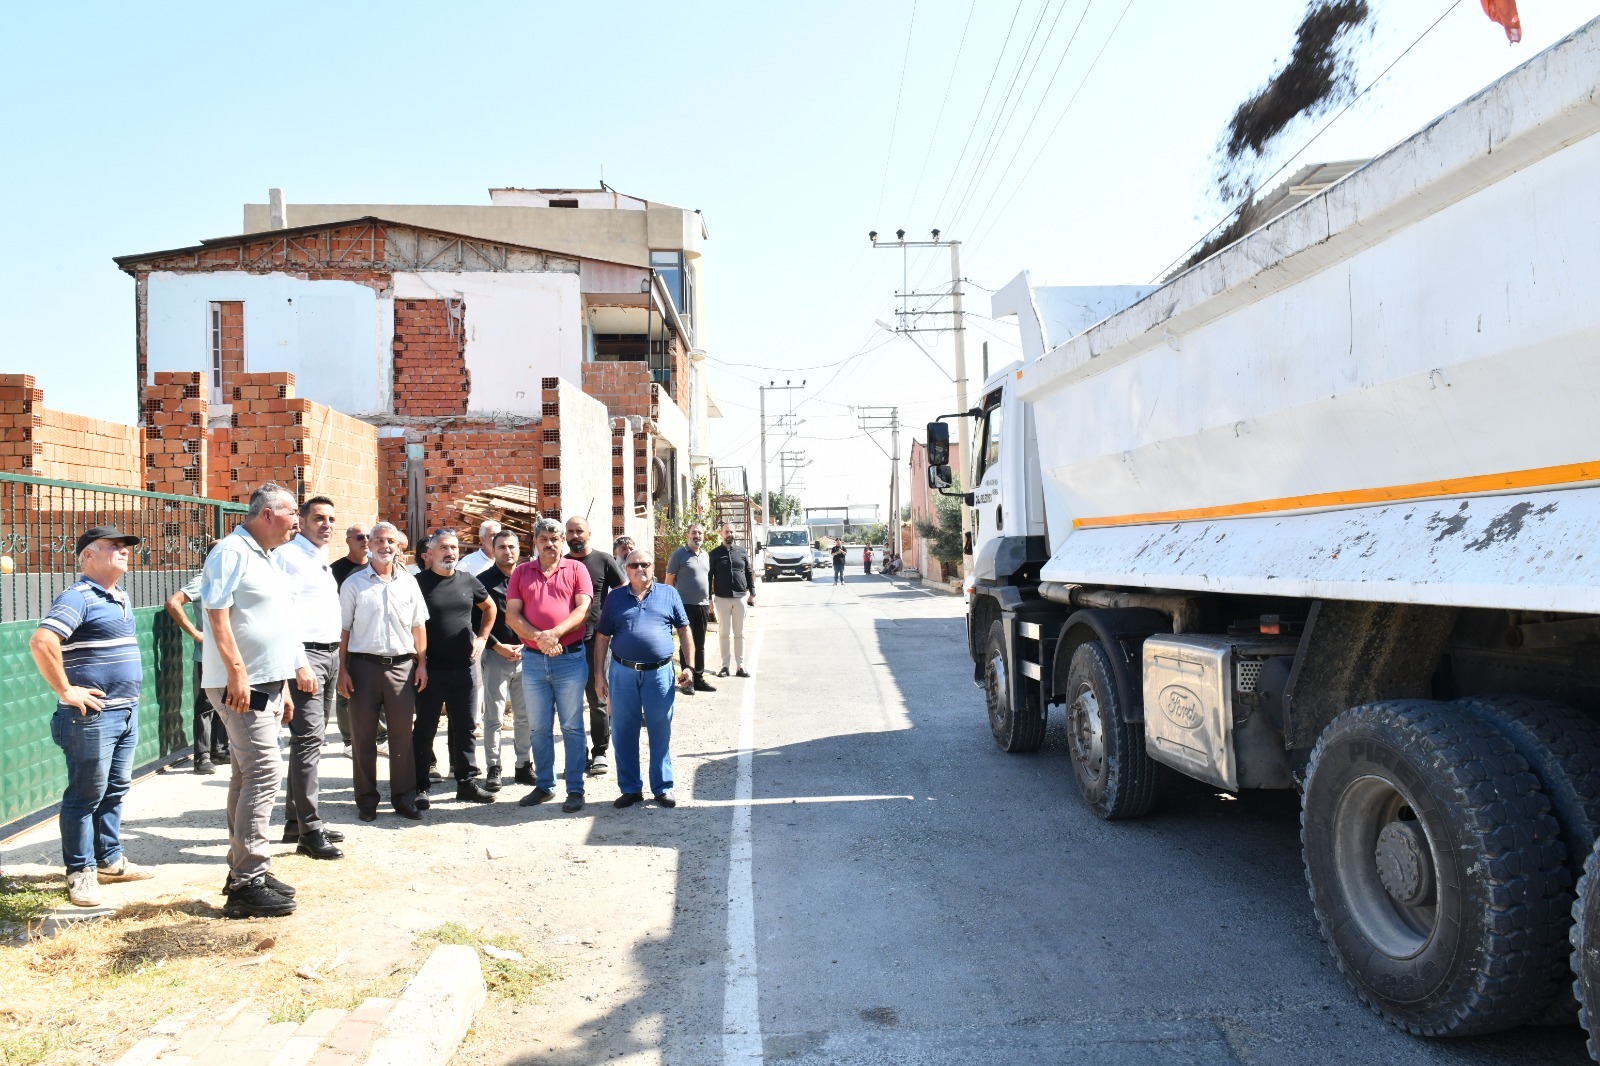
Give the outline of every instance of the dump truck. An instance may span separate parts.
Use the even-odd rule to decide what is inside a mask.
[[[1600,817],[1600,290],[1600,20],[1596,20],[1325,189],[1158,286],[1049,287],[1021,274],[993,297],[993,317],[1017,316],[1024,357],[988,376],[973,407],[928,424],[930,487],[951,493],[950,428],[970,418],[971,458],[961,477],[968,524],[967,643],[994,742],[1007,752],[1037,751],[1052,707],[1063,716],[1071,776],[1088,807],[1108,821],[1149,815],[1179,774],[1222,790],[1295,789],[1301,795],[1303,859],[1311,906],[1332,956],[1360,1000],[1416,1035],[1466,1036],[1593,1011],[1600,875],[1583,880]]]

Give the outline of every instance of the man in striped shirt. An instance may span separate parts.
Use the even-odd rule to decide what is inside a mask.
[[[51,725],[52,737],[65,754],[68,782],[61,804],[59,824],[70,899],[74,905],[92,907],[100,904],[99,884],[146,879],[152,874],[130,863],[123,853],[120,834],[122,800],[130,788],[137,733],[137,710],[142,687],[142,665],[133,615],[125,593],[117,586],[131,563],[131,547],[140,540],[105,525],[86,530],[76,542],[80,577],[56,598],[30,641],[30,650],[40,673],[59,699]]]

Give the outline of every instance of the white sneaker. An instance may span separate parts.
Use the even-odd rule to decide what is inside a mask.
[[[130,862],[125,854],[120,856],[114,865],[98,867],[97,873],[99,883],[103,884],[135,881],[149,879],[154,876],[153,871]]]
[[[81,870],[67,873],[67,881],[69,900],[74,905],[82,907],[97,907],[102,903],[95,867],[87,867]]]

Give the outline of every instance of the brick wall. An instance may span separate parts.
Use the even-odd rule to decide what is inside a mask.
[[[150,491],[181,495],[206,496],[209,484],[207,375],[200,372],[157,372],[144,391],[144,424],[145,488]]]
[[[471,381],[465,359],[464,305],[459,301],[440,299],[398,299],[394,302],[393,379],[394,413],[403,416],[436,417],[466,414]]]
[[[245,370],[244,325],[244,305],[242,301],[223,301],[215,305],[219,313],[220,324],[221,388],[225,397]]]
[[[612,417],[635,415],[650,418],[655,418],[656,391],[647,363],[634,361],[588,362],[582,366],[582,388],[585,393],[603,403]]]
[[[37,477],[85,482],[123,488],[144,488],[143,436],[140,428],[45,408],[42,393],[31,375],[11,374],[0,377],[0,470]]]
[[[687,416],[690,412],[690,379],[689,374],[690,354],[686,344],[675,336],[672,351],[673,379],[672,399]]]

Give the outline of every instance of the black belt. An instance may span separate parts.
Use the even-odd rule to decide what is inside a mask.
[[[324,643],[318,642],[311,642],[303,642],[303,646],[306,648],[326,651],[329,650],[335,650],[339,648],[339,642]]]
[[[379,655],[357,652],[350,652],[352,657],[380,665],[389,666],[413,660],[415,658],[414,654],[395,655]]]
[[[653,671],[672,662],[672,655],[651,663],[635,663],[613,656],[611,661],[617,664],[641,672]]]

